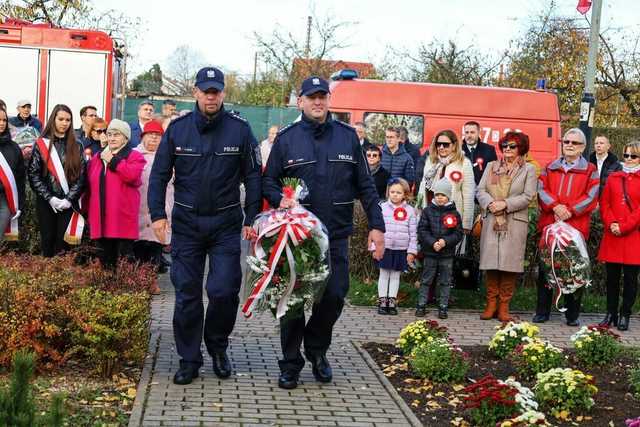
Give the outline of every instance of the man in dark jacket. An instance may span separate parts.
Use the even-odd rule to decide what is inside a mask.
[[[408,132],[407,128],[403,126],[398,126],[398,132],[400,145],[403,146],[412,159],[415,167],[417,165],[420,155],[420,150],[419,146],[414,144],[409,141],[408,136]]]
[[[373,178],[379,196],[381,200],[386,199],[386,193],[387,183],[391,177],[389,173],[381,165],[381,150],[377,147],[371,144],[366,151],[367,162],[369,166],[370,174]]]
[[[622,167],[617,156],[609,151],[611,147],[610,143],[607,137],[603,135],[597,135],[594,141],[594,152],[591,153],[589,161],[597,167],[600,177],[600,181],[599,194],[601,194],[608,177],[611,173],[622,169]]]
[[[226,352],[236,319],[241,281],[240,240],[249,238],[253,220],[260,208],[261,190],[259,147],[247,121],[225,110],[224,105],[224,74],[218,68],[206,67],[197,72],[193,94],[197,102],[193,111],[171,122],[161,140],[151,171],[147,196],[152,227],[159,241],[165,243],[169,225],[165,208],[166,190],[171,181],[174,188],[174,205],[171,224],[172,229],[171,248],[172,259],[171,279],[175,289],[175,307],[173,321],[176,349],[181,358],[180,366],[173,379],[175,384],[188,384],[198,377],[203,360],[201,345],[203,338],[207,349],[213,360],[213,370],[218,378],[230,377],[232,368]],[[209,302],[205,313],[203,309],[203,276],[207,257],[210,263],[205,285]],[[244,213],[240,201],[240,182],[246,189]]]
[[[280,323],[283,358],[279,363],[281,372],[278,382],[279,388],[290,389],[297,387],[299,374],[306,363],[299,349],[304,342],[305,357],[312,363],[312,371],[317,381],[325,383],[332,381],[332,369],[325,355],[331,343],[333,327],[342,311],[349,286],[348,238],[353,228],[353,209],[354,199],[359,198],[367,215],[369,228],[369,243],[375,243],[374,259],[381,259],[384,251],[384,223],[378,197],[368,170],[356,133],[352,127],[341,122],[332,120],[328,110],[330,96],[328,82],[319,77],[311,77],[303,81],[297,104],[302,111],[300,120],[289,125],[278,133],[263,175],[263,195],[273,207],[288,208],[295,207],[298,202],[282,195],[282,178],[291,177],[302,179],[309,189],[309,194],[299,202],[317,216],[327,228],[329,236],[331,271],[324,293],[320,301],[314,304],[310,318],[306,324],[304,315]]]
[[[460,215],[457,211],[455,203],[451,199],[452,185],[447,178],[441,178],[434,186],[434,198],[422,211],[418,227],[418,238],[425,257],[423,274],[419,294],[416,316],[423,317],[426,313],[426,307],[429,287],[437,277],[439,293],[439,310],[438,317],[445,320],[448,316],[447,311],[456,245],[462,240],[463,235]]]
[[[386,143],[382,150],[382,167],[388,171],[392,178],[402,178],[406,180],[410,186],[415,182],[415,173],[414,164],[412,159],[403,146],[399,144],[399,131],[394,127],[387,127],[385,134],[385,139]]]
[[[356,122],[354,128],[355,126],[356,133],[358,136],[359,142],[362,148],[364,154],[367,150],[370,146],[374,146],[373,145],[369,140],[366,135],[366,126],[364,122]]]
[[[17,109],[18,115],[9,119],[9,123],[16,128],[20,129],[29,126],[35,128],[40,134],[42,131],[42,124],[39,119],[31,115],[31,111],[32,107],[31,101],[27,99],[24,99],[19,101],[17,105]]]
[[[486,166],[488,163],[497,159],[495,148],[489,144],[481,142],[480,137],[480,124],[475,121],[470,121],[464,124],[464,142],[462,146],[465,155],[471,162],[473,166],[474,176],[476,187],[479,183]]]

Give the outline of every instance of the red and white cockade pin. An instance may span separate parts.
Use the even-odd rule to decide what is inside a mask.
[[[477,157],[476,162],[478,166],[480,171],[484,170],[483,169],[484,159],[482,158],[478,158]]]
[[[453,171],[450,175],[450,180],[451,180],[456,183],[460,182],[462,180],[463,176],[461,172],[459,171]]]
[[[458,225],[458,221],[456,216],[452,214],[448,214],[443,217],[443,222],[445,227],[448,228],[454,228]]]
[[[395,220],[398,221],[403,221],[407,219],[408,215],[406,210],[402,207],[399,207],[394,210],[393,215]]]

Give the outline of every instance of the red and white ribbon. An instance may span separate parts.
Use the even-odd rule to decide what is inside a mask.
[[[284,251],[289,265],[290,278],[285,292],[279,301],[276,312],[276,318],[280,319],[287,312],[287,303],[294,289],[296,281],[295,262],[293,254],[289,241],[296,247],[311,236],[311,230],[317,225],[317,221],[309,216],[308,212],[296,212],[295,208],[291,210],[273,210],[269,220],[269,225],[260,231],[254,245],[254,251],[257,258],[262,259],[267,257],[261,243],[263,238],[277,236],[276,242],[271,248],[267,263],[267,270],[257,282],[247,300],[243,306],[242,311],[246,317],[251,317],[253,310],[272,280],[276,270],[278,262]]]
[[[12,216],[4,231],[4,235],[6,240],[14,241],[19,239],[18,219],[20,215],[19,198],[16,181],[13,172],[4,155],[0,151],[0,183],[3,187],[5,196],[9,210]]]
[[[559,223],[555,223],[546,227],[544,231],[544,241],[545,247],[549,248],[550,254],[551,266],[550,270],[556,284],[558,291],[555,300],[555,307],[561,312],[567,311],[567,308],[559,308],[558,304],[563,292],[563,288],[559,281],[555,271],[555,261],[554,257],[556,248],[562,251],[569,245],[572,239],[572,236],[560,227],[555,225]]]
[[[55,149],[49,150],[50,141],[45,138],[38,138],[36,142],[42,157],[46,164],[49,171],[59,183],[65,195],[69,194],[69,187],[59,155]],[[76,245],[80,244],[85,223],[84,219],[80,213],[74,210],[71,217],[64,236],[64,241],[72,245]]]

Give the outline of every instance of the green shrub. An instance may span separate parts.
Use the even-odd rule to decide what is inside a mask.
[[[538,335],[539,331],[538,327],[527,322],[516,323],[512,322],[509,322],[505,325],[496,327],[498,330],[492,338],[489,344],[489,349],[498,357],[502,359],[506,357],[510,354],[521,344]]]
[[[0,389],[0,425],[4,426],[21,427],[43,426],[52,427],[62,427],[64,420],[63,398],[60,394],[54,394],[49,411],[41,416],[37,416],[35,403],[33,397],[31,381],[33,375],[35,362],[35,354],[24,351],[15,352],[13,360],[13,371],[8,389]]]
[[[584,326],[577,332],[571,336],[571,340],[574,344],[577,358],[587,366],[603,365],[611,362],[621,351],[620,337],[606,327],[592,326]]]
[[[636,365],[630,369],[628,378],[631,390],[637,397],[640,397],[640,360]]]
[[[150,318],[148,306],[149,302],[149,295],[144,293],[125,293],[115,294],[89,288],[75,290],[70,297],[72,304],[72,323],[70,328],[71,338],[75,351],[84,356],[98,367],[99,372],[106,376],[110,376],[118,365],[124,361],[140,360],[145,356],[148,343],[148,327]]]
[[[463,380],[469,368],[468,357],[463,353],[461,349],[454,346],[446,338],[430,338],[421,344],[413,350],[409,359],[409,364],[417,376],[428,379],[436,383],[457,382]]]
[[[547,371],[554,368],[563,367],[566,362],[566,358],[563,354],[562,350],[543,340],[537,339],[529,339],[528,341],[521,344],[517,347],[512,355],[513,362],[520,375],[528,379],[535,378],[536,374]]]
[[[537,401],[544,408],[549,409],[556,418],[566,419],[574,410],[589,410],[594,404],[593,396],[597,393],[598,390],[591,375],[585,374],[581,371],[568,368],[555,368],[543,373],[537,374],[537,380],[534,390]]]
[[[396,341],[396,345],[405,355],[409,355],[415,348],[428,341],[438,338],[448,338],[448,333],[446,327],[439,325],[437,321],[431,320],[418,320],[410,323],[401,330],[399,337]]]

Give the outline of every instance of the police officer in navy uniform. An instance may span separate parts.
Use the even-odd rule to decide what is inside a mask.
[[[312,77],[303,81],[298,100],[298,107],[302,112],[301,119],[280,131],[276,138],[263,175],[263,195],[273,207],[288,208],[295,206],[296,202],[281,195],[282,177],[297,177],[305,182],[309,190],[309,195],[299,202],[323,222],[329,231],[331,271],[325,292],[320,302],[314,305],[311,316],[306,324],[304,317],[281,322],[281,341],[283,357],[279,362],[280,369],[279,386],[286,389],[296,388],[299,374],[305,363],[300,350],[303,341],[306,358],[311,362],[313,374],[318,382],[331,382],[333,372],[325,355],[331,343],[333,326],[341,314],[349,285],[348,256],[348,237],[352,232],[354,199],[359,197],[367,215],[369,224],[369,243],[374,242],[376,246],[373,256],[380,260],[384,251],[384,223],[380,207],[378,195],[355,131],[351,126],[332,119],[328,112],[329,96],[329,85],[323,78]]]
[[[160,241],[165,241],[168,225],[165,203],[166,187],[174,175],[175,202],[172,214],[172,257],[171,278],[176,295],[173,323],[177,351],[181,358],[180,367],[174,377],[174,384],[188,384],[197,377],[203,358],[200,348],[203,335],[206,347],[213,360],[213,370],[220,379],[231,375],[231,365],[226,353],[228,338],[234,327],[239,301],[241,279],[240,256],[240,236],[248,238],[251,224],[260,207],[261,199],[261,187],[259,147],[248,123],[243,119],[226,111],[224,107],[224,75],[218,68],[207,67],[198,71],[193,93],[197,103],[193,111],[173,121],[164,133],[151,170],[148,194],[148,202],[153,228]],[[202,299],[204,266],[207,255],[210,259],[206,287],[209,302],[205,316]],[[240,203],[239,185],[243,181],[246,191],[244,215]]]

